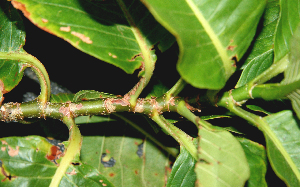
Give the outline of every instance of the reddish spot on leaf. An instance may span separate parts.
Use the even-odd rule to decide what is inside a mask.
[[[138,175],[138,171],[136,170],[134,171],[136,175]]]
[[[111,177],[114,177],[116,175],[113,173],[109,173],[110,178]]]
[[[62,156],[63,156],[63,153],[58,146],[52,145],[54,146],[51,146],[50,150],[50,154],[47,154],[46,157],[47,159],[55,163],[56,164],[57,164],[56,161],[58,159]]]
[[[107,148],[105,151],[108,155],[110,152]]]
[[[47,19],[43,18],[41,19],[43,23],[47,23],[49,21]]]

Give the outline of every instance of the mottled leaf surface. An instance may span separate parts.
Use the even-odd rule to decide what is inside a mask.
[[[239,61],[250,44],[256,32],[256,27],[263,12],[266,2],[259,0],[240,0],[236,1],[218,0],[205,0],[203,1],[189,0],[165,1],[155,0],[144,0],[146,5],[157,20],[169,30],[176,38],[179,44],[180,52],[177,68],[181,76],[189,83],[198,88],[221,89],[235,70],[234,64],[235,60]]]
[[[31,187],[32,186],[48,187],[58,166],[55,163],[59,164],[61,159],[56,160],[52,159],[55,155],[51,148],[58,146],[63,152],[62,144],[58,144],[58,142],[53,140],[48,140],[42,137],[36,136],[29,136],[25,137],[16,137],[0,138],[0,170],[1,168],[0,177],[0,186],[6,187],[25,186]],[[86,186],[104,186],[103,184],[109,186],[113,186],[107,179],[91,166],[79,162],[78,165],[70,165],[61,182],[60,186],[82,186],[83,184]]]
[[[112,126],[112,132],[106,131],[106,133],[113,134],[115,135],[97,136],[84,136],[81,153],[81,158],[82,162],[91,165],[110,180],[114,185],[119,187],[126,186],[155,186],[159,187],[164,186],[166,182],[166,178],[171,170],[168,156],[158,147],[145,137],[136,137],[136,135],[131,134],[134,130],[127,126],[117,128]]]
[[[205,128],[199,128],[199,136],[198,161],[195,169],[197,176],[198,186],[208,187],[215,186],[222,187],[229,186],[242,187],[249,178],[250,174],[249,166],[243,149],[238,141],[230,132],[223,130],[217,131],[209,130]]]
[[[174,40],[172,36],[163,27],[158,24],[146,8],[137,0],[126,0],[100,1],[87,0],[85,1],[79,0],[42,0],[38,1],[32,0],[19,0],[13,2],[17,8],[21,9],[26,17],[39,27],[44,30],[64,39],[77,48],[95,57],[119,67],[128,73],[132,73],[142,65],[141,63],[146,54],[150,54],[155,43],[159,42],[159,48],[164,50],[170,46]]]
[[[300,165],[300,153],[299,148],[300,144],[299,137],[300,136],[299,121],[295,119],[291,111],[283,111],[278,113],[265,117],[265,119],[269,125],[272,131],[276,138],[271,139],[271,137],[265,134],[267,145],[268,156],[271,164],[275,172],[284,182],[290,186],[300,186],[300,171],[299,173]]]

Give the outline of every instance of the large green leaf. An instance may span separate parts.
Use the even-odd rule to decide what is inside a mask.
[[[242,187],[249,178],[250,174],[249,166],[243,149],[240,144],[234,136],[229,132],[224,130],[216,131],[212,131],[205,128],[199,128],[199,145],[198,160],[195,171],[197,172],[198,186],[205,187],[217,186],[220,187],[226,186]]]
[[[0,144],[1,149],[0,152],[0,165],[1,169],[0,176],[1,181],[0,186],[6,187],[25,186],[31,187],[34,186],[38,186],[45,187],[49,185],[61,159],[55,160],[54,159],[57,152],[51,151],[54,146],[56,151],[58,146],[62,152],[64,147],[55,140],[48,140],[44,138],[36,136],[28,136],[26,137],[9,137],[0,139],[1,143]],[[78,162],[79,165],[70,165],[67,171],[64,175],[60,184],[60,186],[81,186],[83,183],[86,186],[113,186],[107,179],[91,166]]]
[[[300,73],[299,69],[300,63],[300,56],[299,52],[300,48],[300,24],[295,32],[294,32],[290,42],[290,51],[288,57],[289,55],[289,64],[285,71],[284,72],[284,80],[280,83],[285,84],[289,84],[298,81],[300,78]],[[287,96],[291,101],[293,108],[297,115],[300,120],[300,89],[297,89],[291,93]]]
[[[11,6],[10,2],[5,1],[1,1],[0,6],[0,52],[10,53],[17,52],[24,52],[23,47],[25,43],[25,33],[23,23],[20,16],[17,11]],[[23,71],[26,69],[24,63],[20,62],[17,60],[8,60],[0,58],[0,91],[4,93],[11,91],[21,80],[23,75]]]
[[[265,136],[267,144],[267,150],[269,159],[272,166],[276,174],[289,186],[300,186],[300,154],[299,149],[300,143],[299,139],[300,135],[300,130],[298,125],[298,121],[295,120],[291,111],[284,111],[268,116],[264,118],[269,125],[271,133],[265,132]]]
[[[15,7],[23,11],[24,15],[40,28],[55,35],[64,39],[77,48],[104,61],[111,63],[128,73],[132,73],[142,65],[142,61],[146,59],[155,60],[152,50],[155,44],[160,41],[159,46],[163,51],[173,43],[174,39],[163,27],[158,24],[146,8],[137,0],[114,0],[110,1],[76,0],[42,0],[38,1],[32,0],[19,0],[17,1],[12,1]]]
[[[265,177],[267,170],[267,159],[265,147],[257,143],[244,138],[240,138],[239,140],[243,148],[247,158],[248,164],[249,162],[250,172],[250,177],[248,181],[247,182],[247,186],[250,187],[267,187],[267,183],[266,182]]]
[[[167,187],[190,187],[195,185],[196,179],[196,174],[194,170],[195,168],[196,161],[188,151],[183,147],[181,147],[180,153],[175,162],[172,168],[172,171],[168,180]]]
[[[221,89],[235,70],[235,61],[241,58],[250,44],[256,31],[256,27],[263,12],[266,2],[263,0],[239,0],[235,1],[223,0],[205,0],[201,1],[195,0],[182,0],[172,1],[150,0],[143,0],[151,12],[159,22],[167,28],[177,39],[180,49],[179,61],[177,67],[180,74],[187,82],[198,88]]]
[[[170,170],[169,159],[167,155],[149,139],[144,137],[138,138],[134,135],[132,129],[125,125],[117,128],[110,123],[111,129],[112,130],[106,129],[105,134],[109,133],[112,135],[100,136],[84,136],[81,152],[81,158],[82,162],[92,165],[95,168],[102,174],[108,178],[115,186],[151,186],[155,187],[164,186],[166,181],[165,180]]]
[[[262,22],[261,24],[262,28],[257,36],[250,53],[245,62],[243,66],[243,71],[239,80],[236,87],[240,87],[244,85],[259,75],[269,67],[272,65],[274,58],[274,41],[276,28],[278,21],[280,8],[279,4],[279,0],[269,0],[262,18]]]
[[[273,61],[277,62],[283,58],[283,57],[289,53],[291,45],[290,46],[291,38],[292,36],[295,31],[299,25],[300,21],[300,1],[298,0],[281,0],[280,3],[280,18],[277,26],[275,38],[274,50],[275,56],[275,60]]]

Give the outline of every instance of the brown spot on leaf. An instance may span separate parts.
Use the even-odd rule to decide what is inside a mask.
[[[136,175],[138,175],[138,171],[136,170],[134,171]]]
[[[46,156],[47,159],[53,162],[57,165],[56,160],[60,158],[60,157],[64,155],[64,154],[60,149],[60,147],[54,145],[52,146],[51,146],[50,150],[50,154],[49,152]]]
[[[16,149],[14,149],[8,145],[9,152],[8,150],[8,152],[9,156],[13,157],[18,155],[19,151],[19,146],[16,146]]]
[[[14,0],[11,1],[11,2],[14,7],[15,8],[21,10],[23,12],[24,16],[29,17],[30,15],[30,14],[26,9],[25,5],[21,3]]]
[[[88,44],[92,44],[94,42],[92,41],[91,41],[89,37],[88,37],[83,34],[73,31],[72,30],[71,34],[77,37],[83,41],[84,42]]]
[[[236,46],[230,45],[227,47],[227,50],[233,51]]]
[[[236,67],[236,64],[238,61],[237,55],[234,56],[230,59],[234,61],[234,62],[232,66],[235,67]]]
[[[111,177],[114,177],[116,175],[113,173],[109,173],[110,178]]]
[[[69,32],[71,31],[71,27],[69,26],[65,27],[60,27],[60,31]]]
[[[5,151],[6,149],[6,147],[1,147],[1,151]]]

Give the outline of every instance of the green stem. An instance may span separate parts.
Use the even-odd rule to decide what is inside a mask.
[[[135,123],[128,119],[123,116],[116,113],[112,114],[114,115],[121,119],[143,134],[153,142],[164,150],[175,158],[176,158],[178,154],[173,150],[165,146],[156,139],[150,134],[145,131],[145,130],[140,127]]]
[[[156,60],[156,56],[154,52],[151,48],[146,40],[140,30],[135,23],[135,21],[132,16],[125,4],[123,0],[116,0],[119,5],[130,26],[132,31],[141,50],[141,56],[143,59],[143,65],[144,71],[142,76],[140,80],[135,86],[128,94],[130,97],[130,101],[129,99],[130,105],[134,107],[136,105],[137,99],[150,80],[152,76],[153,73]]]
[[[0,59],[18,60],[19,61],[24,62],[28,64],[28,66],[32,68],[36,74],[39,80],[41,88],[41,92],[39,98],[38,96],[39,101],[41,101],[44,105],[50,98],[50,80],[47,72],[45,68],[41,62],[38,59],[31,55],[27,53],[21,53],[9,52],[11,53],[4,52],[0,52]]]
[[[177,112],[182,116],[186,118],[190,121],[194,123],[197,127],[197,129],[200,124],[202,126],[210,129],[212,126],[211,124],[203,120],[199,117],[197,116],[193,113],[186,107],[186,103],[184,101],[180,101],[177,108]]]
[[[176,83],[166,94],[167,101],[168,100],[172,97],[174,97],[178,95],[183,89],[185,87],[186,83],[181,77]]]
[[[295,164],[289,154],[288,154],[280,141],[274,133],[267,122],[261,117],[244,110],[241,108],[235,105],[235,102],[230,98],[228,98],[228,103],[225,107],[238,116],[246,120],[251,123],[264,133],[265,137],[268,137],[273,143],[276,147],[281,153],[284,158],[293,171],[294,174],[297,175],[297,178],[300,179],[300,173],[297,167],[293,167],[295,166]]]
[[[167,121],[164,117],[160,115],[156,112],[154,112],[152,118],[152,120],[156,122],[156,123],[173,137],[180,145],[185,147],[196,160],[197,158],[197,151],[196,147],[193,142],[193,138],[188,135],[180,129],[175,126]]]
[[[80,152],[82,140],[81,135],[79,129],[75,123],[73,118],[65,117],[63,117],[63,121],[68,127],[70,132],[69,143],[69,144],[65,153],[65,154],[62,159],[59,166],[56,171],[54,175],[50,184],[50,187],[58,187],[63,176],[65,175],[66,171],[72,162],[72,161],[75,157],[77,153],[78,155]]]

